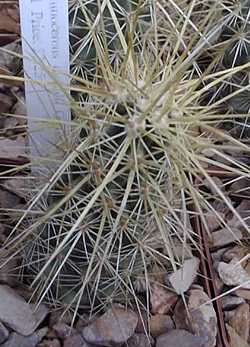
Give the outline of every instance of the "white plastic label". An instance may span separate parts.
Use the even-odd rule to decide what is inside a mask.
[[[25,79],[25,90],[28,119],[29,137],[29,142],[31,154],[34,157],[40,156],[45,157],[58,154],[58,144],[67,131],[68,126],[64,125],[70,120],[69,93],[69,34],[68,11],[68,0],[19,0],[21,22],[23,56]]]

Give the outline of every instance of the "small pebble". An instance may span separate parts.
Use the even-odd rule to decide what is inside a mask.
[[[169,332],[158,337],[156,341],[156,347],[203,347],[204,345],[204,340],[202,337],[196,336],[192,334],[185,330],[176,329]]]
[[[0,344],[7,340],[8,336],[9,336],[9,332],[7,328],[0,322]]]
[[[24,336],[16,333],[11,333],[7,341],[0,346],[3,347],[36,347],[46,334],[47,332],[47,328],[42,328],[44,329],[41,329],[28,336]]]
[[[150,333],[153,337],[156,337],[169,331],[173,329],[174,329],[174,325],[173,321],[170,316],[157,314],[157,315],[152,316],[149,321]]]
[[[138,323],[138,315],[130,310],[118,307],[110,309],[104,314],[98,318],[89,325],[83,328],[82,333],[83,338],[89,343],[98,345],[109,346],[118,345],[126,342],[134,333]]]
[[[222,296],[221,302],[223,310],[227,310],[229,311],[233,309],[234,309],[241,304],[245,303],[245,300],[242,298],[235,296],[231,295],[227,295],[223,297]]]
[[[126,347],[151,347],[153,345],[154,341],[152,338],[148,337],[144,334],[134,334],[126,343]]]

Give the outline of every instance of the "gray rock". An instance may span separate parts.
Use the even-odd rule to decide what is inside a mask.
[[[244,221],[248,230],[249,226],[250,228],[250,213],[249,215],[250,207],[250,200],[246,199],[243,199],[239,206],[237,206],[236,210],[240,216]],[[233,227],[238,228],[243,230],[245,229],[242,225],[242,223],[235,214],[232,219],[228,221],[228,225],[231,227]]]
[[[168,315],[161,315],[157,314],[152,316],[149,321],[150,335],[153,335],[151,336],[156,337],[165,333],[173,329],[174,329],[174,323],[170,316]]]
[[[214,232],[211,234],[212,238],[212,247],[222,247],[227,245],[233,242],[241,240],[243,236],[242,232],[239,229],[235,228],[231,231],[230,231],[226,228],[224,228]]]
[[[61,347],[61,344],[59,340],[54,338],[55,339],[45,339],[36,347]]]
[[[93,345],[88,344],[85,340],[84,342],[84,340],[80,333],[76,334],[74,334],[69,336],[64,340],[63,347],[96,347]]]
[[[248,178],[242,177],[241,179],[234,182],[230,187],[230,192],[234,192],[234,193],[250,197],[250,179]]]
[[[176,329],[158,337],[156,341],[156,347],[203,347],[204,345],[204,341],[202,337],[196,336],[190,333],[185,330],[177,329]]]
[[[183,299],[180,299],[175,306],[174,311],[173,319],[175,323],[176,328],[179,329],[189,330],[191,329],[190,324],[190,322],[187,316],[187,309],[184,304]]]
[[[223,312],[224,316],[224,320],[227,324],[228,323],[230,319],[234,316],[235,312],[235,310],[230,310],[232,311],[225,311]]]
[[[49,311],[46,305],[44,304],[40,304],[37,308],[35,304],[30,304],[30,307],[33,312],[33,314],[35,318],[35,330],[43,321],[46,317],[48,315]]]
[[[1,260],[1,264],[5,264],[0,266],[0,282],[1,284],[5,284],[10,286],[14,286],[17,284],[18,272],[19,271],[18,268],[17,260],[14,258],[10,259],[9,261],[5,263],[6,260],[2,255]]]
[[[14,194],[5,190],[0,189],[0,208],[6,209],[15,207],[20,203],[20,198]],[[8,144],[7,141],[3,140],[5,141],[5,150],[1,150],[0,156],[3,157],[8,157],[7,154],[7,148]],[[14,141],[12,140],[6,139],[13,142],[9,142],[10,146],[11,146],[12,143],[12,147]],[[2,146],[2,141],[1,139],[1,148]],[[10,158],[10,153],[9,156]],[[17,154],[16,157],[18,156]]]
[[[223,261],[227,263],[231,261],[233,259],[238,259],[239,261],[243,258],[248,254],[248,248],[240,245],[235,245],[237,246],[227,248],[226,252],[224,252],[222,259],[219,259],[219,261]]]
[[[99,346],[106,346],[108,347],[117,344],[117,345],[125,343],[134,333],[138,322],[138,316],[133,311],[124,309],[124,308],[117,307],[108,310],[105,314],[98,318],[92,323],[88,326],[84,327],[82,331],[82,334],[85,340],[89,343],[95,344]]]
[[[62,323],[64,323],[70,325],[73,319],[73,312],[72,312],[68,310],[65,312],[64,313],[64,309],[58,309],[60,310],[55,310],[51,312],[49,322],[49,326],[52,327],[59,322]]]
[[[223,297],[222,296],[221,302],[223,310],[231,310],[235,308],[241,304],[245,303],[245,300],[243,298],[231,295],[227,295]]]
[[[179,301],[175,307],[174,314],[174,319],[177,329],[184,329],[193,332],[197,336],[202,337],[204,342],[204,347],[210,347],[215,346],[216,342],[217,330],[217,318],[212,303],[209,303],[209,298],[203,290],[199,289],[191,289],[189,292],[189,296],[187,304],[189,315],[182,299]]]
[[[152,338],[148,337],[144,334],[134,334],[128,341],[127,340],[126,347],[150,347],[154,344],[154,340]]]
[[[14,177],[9,179],[5,181],[4,182],[2,186],[8,191],[13,193],[15,194],[21,198],[26,198],[29,191],[29,189],[27,179],[25,176],[16,176]]]
[[[5,343],[0,346],[2,347],[36,347],[37,345],[43,338],[47,333],[48,329],[47,328],[43,328],[28,336],[24,336],[16,333],[11,333],[9,338]]]
[[[9,112],[13,104],[13,98],[3,93],[0,93],[0,113],[5,113]],[[1,127],[4,127],[3,116],[1,117],[1,121],[0,123]]]
[[[151,288],[150,302],[151,304],[151,312],[154,314],[167,314],[175,305],[178,300],[178,295],[174,292],[169,290],[164,286],[158,283],[152,283]]]
[[[193,289],[189,291],[188,307],[190,314],[190,322],[192,331],[198,336],[202,337],[204,342],[203,347],[213,347],[216,345],[217,329],[217,317],[213,305],[209,300],[210,300],[207,294],[203,290],[197,289]]]
[[[7,51],[20,54],[22,53],[21,46],[20,44],[16,42],[12,42],[12,43],[6,45],[3,47],[7,50],[5,51],[1,51],[0,60],[0,64],[1,68],[4,68],[8,70],[12,70],[17,68],[17,61],[21,58],[19,58],[14,54],[8,53]]]
[[[243,268],[238,259],[233,259],[229,262],[231,263],[220,262],[218,265],[218,273],[223,283],[229,286],[240,286],[245,289],[250,289],[250,277],[246,270]]]
[[[185,260],[181,268],[170,275],[169,274],[168,279],[177,294],[181,294],[187,291],[190,287],[194,281],[197,275],[199,267],[199,263],[200,263],[199,259],[195,257],[193,257],[193,258]]]
[[[215,231],[222,223],[221,220],[224,220],[225,216],[225,213],[217,211],[217,214],[216,214],[213,212],[207,212],[205,215],[205,217],[210,234],[211,233]]]
[[[32,305],[30,305],[20,296],[12,289],[5,285],[0,285],[0,320],[7,326],[19,334],[27,336],[32,334],[44,318],[47,313],[44,305],[34,313]]]
[[[211,254],[211,256],[214,264],[215,261],[217,263],[221,261],[224,255],[227,251],[229,249],[228,247],[226,248],[218,249],[217,251],[213,251]]]
[[[4,325],[0,322],[0,344],[7,340],[8,336],[9,336],[9,332]]]
[[[13,107],[12,111],[14,115],[20,116],[21,115],[26,115],[27,111],[24,97],[23,92],[16,93],[18,98],[18,99],[16,103]],[[18,124],[21,125],[25,125],[25,118],[18,117]]]
[[[184,243],[182,242],[177,238],[173,238],[173,246],[172,244],[173,249],[173,253],[174,257],[180,261],[182,259],[187,260],[185,259],[190,259],[193,255],[192,256],[192,251],[191,247],[188,243]],[[168,257],[167,251],[166,254]],[[164,250],[163,251],[164,253]]]
[[[72,328],[68,325],[62,322],[61,323],[59,322],[53,326],[53,331],[55,332],[56,336],[62,339],[63,339],[71,335],[73,335],[74,329]]]

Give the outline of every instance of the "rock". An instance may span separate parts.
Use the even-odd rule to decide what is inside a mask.
[[[15,4],[2,3],[0,6],[0,17],[1,15],[0,29],[1,33],[7,33],[5,32],[20,34],[20,20],[18,6],[15,6]]]
[[[221,260],[222,262],[222,258],[224,253],[228,248],[219,248],[218,250],[211,252],[211,255],[213,267],[216,271],[218,266],[218,265]]]
[[[44,307],[44,306],[35,313],[32,309],[32,306],[25,302],[25,300],[20,296],[11,288],[5,285],[0,285],[0,320],[9,327],[20,334],[26,336],[32,334],[36,328],[44,318],[47,312]]]
[[[167,314],[175,305],[178,300],[178,296],[173,292],[167,289],[161,285],[156,283],[153,283],[151,289],[151,294],[150,298],[151,304],[151,312],[154,314]]]
[[[0,158],[3,159],[11,159],[24,158],[27,162],[26,145],[26,141],[24,137],[23,136],[19,136],[14,140],[15,139],[1,138],[0,141]]]
[[[238,289],[234,291],[234,294],[241,298],[245,299],[249,301],[250,301],[250,290],[248,289]]]
[[[157,315],[152,316],[149,321],[149,325],[150,333],[153,337],[156,337],[169,331],[173,329],[174,329],[174,325],[173,321],[170,316],[157,314]]]
[[[182,299],[180,299],[175,306],[174,311],[173,319],[175,323],[176,328],[178,329],[182,329],[189,330],[191,329],[189,320],[187,316],[187,310],[184,303]]]
[[[43,328],[28,336],[24,336],[16,333],[11,333],[9,338],[5,343],[0,346],[3,347],[36,347],[37,345],[47,333],[47,328]]]
[[[37,306],[33,304],[29,304],[30,307],[33,312],[33,314],[35,318],[35,329],[43,322],[47,315],[48,315],[49,311],[46,305],[44,304],[40,304],[39,307],[35,307]]]
[[[13,102],[12,98],[5,94],[0,93],[0,111],[1,117],[3,117],[2,113],[8,113],[13,104]]]
[[[46,338],[49,339],[57,338],[57,336],[54,330],[50,328],[48,328],[48,332],[47,333]]]
[[[228,323],[230,319],[234,316],[235,312],[235,310],[230,310],[232,311],[226,311],[222,312],[224,313],[224,318],[225,322],[227,322]]]
[[[27,179],[26,177],[19,176],[15,176],[15,178],[11,178],[5,181],[2,186],[7,190],[15,194],[21,198],[25,198],[29,192],[29,189]]]
[[[215,190],[215,186],[221,190],[223,192],[225,192],[225,187],[222,181],[219,177],[215,176],[214,176],[210,178],[213,182],[213,186],[210,182],[210,180],[206,179],[207,178],[203,179],[203,183],[207,188],[208,189],[215,195],[219,194],[218,193],[216,188]],[[213,157],[214,159],[214,156]]]
[[[225,248],[221,248],[215,251],[211,252],[211,255],[213,262],[218,262],[222,260],[223,258],[224,253],[229,249],[232,249],[227,247]]]
[[[250,262],[248,261],[246,261],[245,267],[243,264],[244,261],[241,262],[241,263],[244,268],[250,277]],[[249,258],[249,255],[248,256]]]
[[[69,336],[64,340],[63,347],[95,347],[92,345],[90,345],[85,341],[84,340],[80,333],[78,334],[74,334]]]
[[[221,303],[222,307],[224,311],[226,310],[230,310],[234,309],[241,304],[245,303],[245,300],[242,298],[235,296],[231,295],[227,295],[223,297],[222,296]]]
[[[14,105],[11,110],[11,115],[5,117],[3,128],[4,128],[5,137],[11,137],[16,136],[19,134],[24,133],[27,122],[26,111],[26,107],[25,103],[24,94],[22,91],[19,90],[15,92],[15,94],[16,100]]]
[[[228,332],[229,340],[230,347],[249,347],[249,344],[237,334],[235,330],[228,324],[226,324],[227,332]]]
[[[9,336],[9,332],[4,325],[0,322],[0,344],[7,340],[8,336]]]
[[[240,194],[242,197],[242,195],[250,197],[250,179],[245,177],[242,177],[241,179],[234,182],[230,187],[230,192],[233,192],[235,194]]]
[[[8,262],[5,263],[5,261],[7,261],[7,257],[6,260],[3,255],[1,258],[1,264],[5,264],[0,266],[0,283],[2,284],[6,284],[10,286],[14,286],[17,285],[17,280],[19,268],[18,269],[17,259],[15,258],[10,259]]]
[[[228,228],[224,228],[222,229],[221,229],[212,233],[211,234],[212,240],[211,247],[222,247],[227,245],[233,242],[241,240],[243,236],[241,231],[239,229],[235,228],[233,230],[229,231]]]
[[[245,289],[250,289],[250,277],[246,271],[241,265],[238,261],[237,259],[233,259],[229,262],[231,263],[220,262],[218,265],[218,273],[223,283],[229,286],[240,286]]]
[[[124,309],[119,307],[114,307],[116,308],[109,309],[105,314],[98,318],[91,324],[83,328],[82,333],[83,338],[89,343],[105,346],[112,346],[115,344],[119,345],[124,343],[133,335],[137,325],[138,321],[138,316],[133,311]]]
[[[211,347],[216,345],[217,329],[217,317],[212,303],[209,302],[210,299],[204,291],[197,289],[191,289],[189,292],[188,304],[188,308],[190,313],[190,323],[192,330],[197,336],[201,336],[204,342],[203,347]]]
[[[236,209],[236,210],[245,223],[248,228],[250,227],[250,200],[248,199],[244,199]],[[230,227],[241,228],[242,228],[243,231],[245,229],[243,225],[242,227],[242,222],[234,215],[232,219],[230,220],[229,220],[228,224]]]
[[[220,219],[219,219],[220,216],[221,219],[224,220],[225,216],[225,213],[220,212],[216,212],[218,213],[219,217],[216,214],[213,212],[209,212],[205,214],[205,217],[208,228],[211,233],[215,231],[222,223]]]
[[[30,301],[33,295],[32,294],[31,288],[24,287],[23,284],[21,287],[19,284],[19,287],[15,287],[15,292],[23,298],[24,298],[25,301]]]
[[[240,260],[246,256],[248,252],[247,248],[239,245],[237,245],[232,248],[231,247],[225,252],[224,253],[222,259],[223,261],[228,263],[229,262],[234,259]],[[243,262],[242,264],[241,262],[242,266],[244,266]]]
[[[173,317],[175,324],[178,329],[184,329],[192,332],[196,335],[202,337],[204,345],[203,347],[210,347],[215,346],[216,342],[217,332],[217,318],[212,303],[209,303],[209,298],[205,292],[201,289],[192,289],[188,292],[189,296],[187,300],[188,313],[182,299],[176,304]]]
[[[59,322],[53,326],[53,331],[54,331],[56,336],[62,339],[66,338],[68,336],[72,335],[72,332],[76,332],[70,326],[65,323],[61,322],[61,323]]]
[[[18,60],[21,60],[14,54],[8,53],[7,51],[9,51],[15,53],[19,53],[21,54],[22,52],[20,43],[14,42],[11,43],[4,46],[5,51],[1,50],[0,59],[0,68],[8,70],[12,72],[14,72],[16,69],[18,64]]]
[[[249,335],[249,328],[250,328],[249,324],[250,318],[249,305],[245,303],[246,304],[241,304],[234,312],[234,314],[230,320],[229,319],[229,323],[234,330],[235,330],[238,335],[246,341],[248,341]]]
[[[190,258],[194,255],[192,255],[192,250],[189,244],[184,242],[181,242],[178,238],[174,238],[173,240],[172,247],[172,252],[175,258],[179,260],[183,259],[185,260]]]
[[[14,194],[8,191],[4,190],[0,190],[0,208],[5,209],[7,209],[15,207],[20,203],[20,198]],[[0,141],[0,150],[1,152],[1,139]],[[0,157],[1,157],[1,153],[0,152]]]
[[[25,125],[26,120],[25,117],[17,117],[19,116],[23,116],[27,114],[27,111],[24,97],[23,93],[19,93],[18,95],[18,99],[14,106],[12,111],[15,116],[15,117],[17,120],[19,125]]]
[[[194,335],[190,333],[185,330],[176,329],[169,332],[158,337],[156,341],[156,347],[186,347],[202,347],[204,346],[204,342],[203,338]]]
[[[195,257],[192,258],[184,261],[184,262],[181,268],[170,275],[169,274],[168,279],[170,283],[176,292],[178,294],[182,294],[188,290],[196,278],[199,267],[199,263],[200,263],[199,259]]]
[[[73,314],[72,312],[68,310],[65,313],[64,309],[58,309],[60,310],[55,310],[51,312],[49,322],[49,326],[52,327],[56,324],[60,322],[60,323],[64,323],[70,326],[73,319]]]
[[[135,334],[127,341],[126,346],[127,347],[150,347],[152,346],[154,342],[153,339],[148,337],[144,334]]]
[[[149,320],[146,312],[140,312],[142,313],[138,314],[138,321],[137,326],[135,331],[136,333],[140,333],[145,334],[146,331],[148,331],[148,320]]]
[[[217,295],[221,293],[223,289],[224,285],[223,281],[221,280],[216,272],[214,272],[214,287],[215,285]]]
[[[79,318],[74,326],[77,331],[81,332],[83,328],[84,327],[88,325],[93,321],[95,321],[93,320],[97,318],[95,317],[90,318],[88,314],[84,313],[79,317]]]
[[[37,347],[61,347],[61,344],[59,340],[54,338],[55,339],[46,339],[44,340],[40,343],[39,344]]]
[[[1,238],[4,237],[6,230],[6,228],[4,224],[0,223],[0,234]],[[3,241],[5,241],[5,238],[3,238]],[[2,238],[1,241],[2,243]]]

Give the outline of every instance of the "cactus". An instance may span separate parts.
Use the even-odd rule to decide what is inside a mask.
[[[211,50],[225,19],[218,10],[217,1],[208,1],[194,6],[195,2],[175,1],[175,14],[171,14],[168,1],[164,1],[156,6],[146,1],[113,1],[109,0],[84,2],[72,1],[70,14],[72,39],[72,69],[73,91],[77,92],[77,98],[72,100],[73,117],[71,138],[65,140],[65,157],[57,171],[48,179],[46,184],[36,182],[37,192],[28,203],[26,210],[15,226],[4,248],[12,255],[14,250],[22,257],[22,280],[34,287],[34,296],[39,301],[46,300],[56,307],[62,306],[67,310],[74,310],[74,317],[85,308],[93,312],[113,303],[121,302],[139,309],[149,309],[150,286],[156,269],[165,272],[178,268],[182,261],[174,252],[174,245],[177,240],[185,247],[187,243],[198,251],[197,235],[189,222],[195,213],[192,208],[193,203],[209,233],[204,215],[207,211],[214,212],[210,202],[214,197],[228,206],[234,214],[234,209],[206,168],[211,164],[246,177],[250,171],[223,151],[228,148],[233,152],[246,147],[241,142],[225,135],[218,125],[233,118],[219,106],[224,102],[224,97],[205,103],[209,91],[241,72],[241,68],[225,70],[223,75],[214,73],[215,61],[204,67],[202,56]],[[204,154],[208,148],[222,160],[215,160]],[[140,296],[136,292],[140,283],[145,283],[145,294]],[[205,179],[209,184],[209,189],[205,190],[199,185]],[[189,19],[202,12],[196,25]],[[93,27],[102,7],[99,26]],[[193,36],[186,42],[191,31]],[[168,13],[172,15],[170,23]]]
[[[101,53],[108,55],[110,62],[116,64],[121,58],[120,56],[123,52],[121,43],[118,34],[116,26],[118,25],[121,31],[124,36],[128,35],[128,30],[132,30],[144,32],[150,24],[150,11],[148,2],[136,0],[121,0],[115,1],[113,0],[105,2],[89,1],[84,4],[81,2],[75,2],[71,5],[69,14],[70,26],[70,33],[73,73],[81,76],[91,78],[96,72],[97,63],[98,55],[97,44],[106,51]],[[116,17],[117,23],[115,23],[112,17]]]
[[[249,97],[250,99],[250,94],[248,86],[249,82],[249,67],[247,66],[250,62],[250,24],[249,17],[250,13],[249,8],[250,4],[249,0],[232,1],[232,6],[226,7],[224,11],[224,15],[227,20],[227,22],[222,31],[221,40],[226,45],[222,51],[222,67],[225,69],[229,69],[234,67],[238,67],[246,65],[246,67],[241,69],[228,78],[222,89],[224,97],[230,93],[234,94],[227,102],[227,106],[234,112],[242,115],[249,113],[250,108]],[[249,123],[248,118],[245,117],[235,118],[235,122],[228,123],[228,129],[238,128],[238,131],[234,131],[237,137],[249,137]]]

